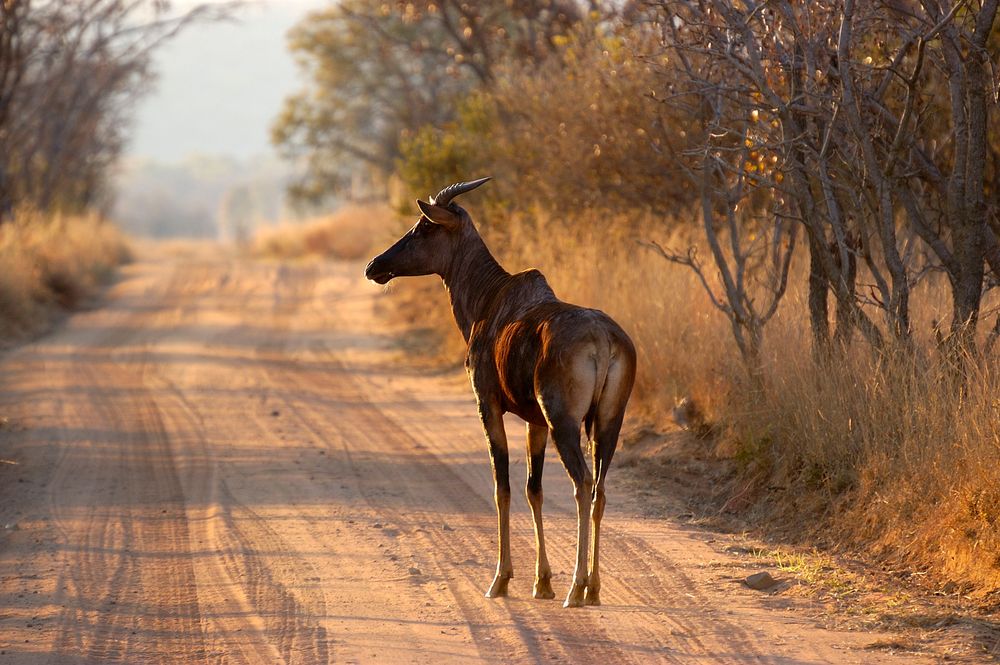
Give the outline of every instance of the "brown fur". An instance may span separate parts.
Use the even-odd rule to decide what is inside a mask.
[[[404,237],[369,264],[365,276],[382,284],[397,276],[439,273],[450,295],[453,311],[468,345],[466,365],[477,399],[493,462],[499,529],[499,554],[496,575],[487,596],[506,596],[508,580],[514,575],[509,553],[509,454],[502,416],[510,411],[528,422],[529,477],[526,490],[534,521],[538,551],[534,596],[551,599],[550,570],[545,553],[541,516],[541,478],[546,436],[551,436],[574,486],[578,512],[578,551],[574,580],[564,605],[599,604],[598,542],[605,501],[603,488],[635,377],[636,353],[629,336],[606,314],[560,301],[537,269],[509,275],[493,258],[465,210],[453,204],[446,207],[419,202],[424,215]],[[593,474],[585,462],[580,443],[581,422],[593,444]],[[593,549],[588,571],[588,516],[593,524]]]

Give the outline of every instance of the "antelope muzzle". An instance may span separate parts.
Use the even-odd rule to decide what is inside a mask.
[[[365,272],[365,278],[378,284],[383,285],[390,281],[396,274],[386,266],[382,256],[373,258],[367,266]]]

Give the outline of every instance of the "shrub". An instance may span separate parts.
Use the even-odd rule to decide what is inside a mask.
[[[579,215],[584,211],[598,211],[614,215],[617,222],[634,218],[629,212],[673,213],[691,203],[691,193],[680,178],[669,177],[671,163],[685,132],[679,115],[651,96],[655,81],[653,68],[636,55],[650,38],[641,28],[586,24],[559,38],[557,54],[539,63],[509,63],[500,70],[495,86],[470,94],[459,103],[454,121],[440,127],[422,127],[404,138],[397,170],[411,194],[422,196],[452,182],[482,175],[495,175],[496,181],[480,195],[492,212],[482,219],[493,218],[493,211],[542,209],[604,224],[599,215]]]
[[[43,217],[35,212],[19,212],[13,221],[0,225],[0,264],[5,267],[0,273],[0,337],[7,339],[22,337],[43,327],[50,318],[53,305],[72,307],[91,294],[111,275],[115,267],[130,260],[130,251],[126,242],[115,226],[96,215]]]

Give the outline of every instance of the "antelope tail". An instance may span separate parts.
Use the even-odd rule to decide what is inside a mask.
[[[594,393],[590,407],[585,417],[585,428],[588,440],[593,441],[593,425],[601,398],[606,384],[611,358],[611,347],[610,340],[606,339],[597,342],[597,351],[594,356],[595,370],[595,382]]]

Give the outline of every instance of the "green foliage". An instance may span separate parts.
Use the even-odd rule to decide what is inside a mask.
[[[456,109],[456,119],[439,129],[427,124],[411,134],[405,134],[401,142],[400,157],[397,162],[397,172],[409,193],[415,196],[426,196],[439,190],[443,184],[467,179],[477,174],[491,174],[495,147],[493,129],[497,123],[495,107],[490,96],[484,93],[474,93],[461,102]]]

